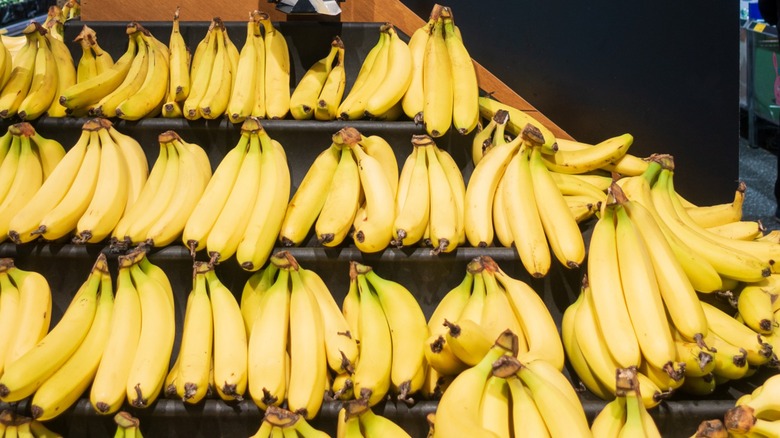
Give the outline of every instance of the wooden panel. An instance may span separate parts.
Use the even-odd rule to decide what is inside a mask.
[[[213,0],[206,2],[199,0],[178,0],[174,3],[169,0],[135,0],[131,2],[124,0],[82,0],[82,20],[87,21],[170,21],[177,3],[181,8],[181,20],[186,21],[208,21],[216,15],[227,21],[246,21],[247,12],[257,8],[269,13],[274,21],[286,21],[289,16],[276,10],[275,5],[264,0]],[[398,0],[348,0],[341,3],[342,13],[339,19],[343,22],[390,22],[407,35],[411,34],[426,22]],[[492,93],[497,100],[529,112],[552,130],[557,137],[571,139],[570,135],[537,110],[528,102],[510,88],[501,80],[475,61],[478,78],[481,90]]]

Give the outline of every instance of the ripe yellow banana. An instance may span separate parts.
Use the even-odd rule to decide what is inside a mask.
[[[32,33],[38,45],[33,73],[31,80],[29,91],[19,105],[18,110],[19,117],[23,120],[31,120],[37,118],[49,109],[56,96],[58,88],[58,81],[59,77],[58,73],[57,60],[48,39],[37,30]]]
[[[220,215],[234,186],[246,155],[249,148],[249,132],[243,132],[238,142],[225,156],[219,164],[187,221],[182,236],[182,240],[194,256],[195,252],[206,248],[207,238]]]
[[[243,269],[251,271],[257,270],[264,265],[270,255],[277,240],[286,211],[286,206],[290,199],[290,191],[291,181],[289,168],[286,161],[286,155],[281,145],[269,137],[266,131],[261,128],[257,133],[262,149],[259,184],[261,188],[258,192],[245,230],[236,251],[237,260]],[[278,206],[275,208],[267,208],[270,206]]]
[[[709,326],[710,332],[725,341],[746,351],[748,362],[752,365],[759,365],[767,362],[772,356],[772,348],[761,336],[728,314],[709,303],[702,301],[702,306]]]
[[[29,128],[32,133],[30,138],[40,160],[43,173],[43,177],[44,181],[52,174],[54,170],[65,155],[65,151],[62,145],[57,140],[45,138],[33,129],[31,125],[24,123],[20,126],[23,133]]]
[[[12,334],[16,328],[15,326],[20,315],[19,311],[20,307],[20,293],[16,285],[14,285],[6,269],[0,271],[0,318],[0,328],[6,333]],[[14,340],[14,336],[7,336],[0,341],[0,371],[2,373],[6,358],[9,346]]]
[[[367,400],[368,405],[372,406],[383,400],[391,385],[393,340],[388,321],[380,300],[374,291],[372,291],[365,276],[358,273],[357,280],[360,297],[359,311],[360,357],[353,375],[354,390],[356,398]]]
[[[383,173],[389,182],[394,199],[398,190],[398,181],[399,177],[398,164],[395,156],[395,152],[390,144],[383,138],[377,135],[370,136],[361,136],[359,143],[367,154],[377,160],[382,166]]]
[[[486,293],[482,316],[481,326],[488,340],[496,339],[501,333],[508,330],[518,337],[518,351],[521,355],[528,352],[528,345],[520,321],[513,310],[509,298],[504,290],[499,285],[495,277],[489,268],[485,267],[477,276],[481,276],[485,285]]]
[[[61,367],[37,389],[31,400],[31,414],[37,421],[45,421],[54,418],[65,411],[74,404],[92,382],[100,362],[109,338],[109,331],[114,315],[114,296],[111,277],[107,270],[101,273],[101,282],[98,300],[94,318],[87,334],[79,346]]]
[[[433,144],[423,149],[426,153],[428,164],[428,185],[430,196],[430,215],[429,219],[431,244],[435,255],[441,252],[447,253],[453,251],[458,245],[460,241],[459,228],[459,211],[456,199],[460,194],[455,192],[435,151],[437,145]]]
[[[108,338],[105,349],[91,386],[90,395],[90,403],[99,414],[111,414],[117,412],[126,398],[126,390],[125,386],[136,350],[141,330],[141,306],[138,293],[133,283],[130,273],[130,268],[133,262],[130,257],[120,256],[113,316],[108,332]]]
[[[177,6],[173,19],[171,35],[169,39],[169,89],[168,94],[173,97],[174,102],[183,102],[189,94],[190,86],[190,54],[180,30],[179,17],[179,9]]]
[[[456,34],[452,12],[449,7],[444,7],[442,13],[444,32],[444,39],[451,64],[452,82],[457,85],[453,85],[453,125],[459,134],[465,135],[471,132],[476,126],[480,116],[479,109],[479,87],[475,68],[470,55],[459,34]]]
[[[421,123],[424,103],[423,82],[423,67],[426,45],[436,20],[433,11],[428,22],[414,31],[409,41],[408,45],[411,57],[412,70],[410,83],[402,99],[402,107],[405,114],[417,124]],[[435,8],[440,11],[441,7]]]
[[[393,244],[399,247],[413,245],[421,239],[428,223],[431,204],[429,186],[429,178],[426,151],[432,147],[430,142],[419,144],[415,143],[415,137],[413,137],[414,157],[414,165],[408,169],[403,194],[405,199],[397,198],[403,193],[399,190],[396,200],[396,216],[393,227]]]
[[[356,120],[364,117],[366,110],[366,103],[371,94],[375,92],[384,79],[388,69],[388,62],[391,44],[390,35],[387,30],[391,25],[386,23],[380,27],[379,40],[367,55],[349,92],[339,106],[337,110],[338,117],[343,120]]]
[[[7,193],[0,202],[0,242],[8,236],[10,222],[14,215],[21,210],[28,201],[40,188],[43,181],[42,166],[28,136],[22,135],[18,139],[19,147],[18,160],[14,156],[6,160],[11,164],[15,164],[16,170],[12,173],[13,181],[8,184]]]
[[[139,143],[134,138],[119,131],[114,128],[111,122],[106,119],[99,119],[101,126],[107,129],[111,137],[119,146],[127,164],[129,169],[128,175],[129,181],[127,202],[125,209],[131,207],[138,197],[146,182],[149,171],[149,167],[144,150]]]
[[[105,256],[100,254],[88,278],[82,285],[56,326],[28,352],[12,362],[6,362],[5,370],[0,378],[0,399],[7,402],[18,401],[32,394],[65,363],[86,337],[96,312],[102,271],[108,271]]]
[[[315,109],[317,105],[317,100],[323,88],[339,50],[338,44],[334,40],[327,56],[319,60],[307,70],[295,88],[290,98],[290,112],[294,119],[299,120],[304,120],[313,118]]]
[[[314,118],[317,120],[333,120],[337,118],[338,114],[337,112],[345,90],[346,82],[345,63],[345,49],[342,41],[338,36],[334,38],[334,43],[338,45],[336,61],[328,75],[318,96],[314,110]]]
[[[5,85],[0,92],[0,117],[4,118],[8,118],[16,115],[19,106],[30,90],[35,68],[35,63],[37,56],[38,48],[38,44],[36,39],[32,33],[27,33],[25,37],[27,41],[25,45],[14,59],[13,69],[9,78]]]
[[[740,181],[734,195],[732,202],[705,206],[699,206],[685,207],[692,220],[701,226],[707,228],[725,224],[742,220],[742,209],[744,202],[747,187],[744,181]]]
[[[741,240],[754,240],[764,235],[764,228],[760,221],[740,221],[732,222],[721,225],[706,228],[706,230],[713,233],[730,239]]]
[[[211,367],[213,339],[213,324],[211,303],[207,288],[206,273],[210,269],[204,262],[195,262],[193,269],[193,285],[188,298],[187,308],[184,317],[181,342],[178,354],[178,375],[176,379],[177,396],[187,403],[196,404],[205,397],[208,388],[209,372]]]
[[[226,31],[223,24],[220,19],[216,31],[216,51],[211,74],[204,94],[198,104],[197,109],[200,115],[206,119],[214,119],[225,113],[229,102],[235,69],[230,58],[228,41],[226,39]]]
[[[737,299],[738,311],[745,324],[757,333],[765,335],[771,335],[775,328],[776,323],[773,311],[772,304],[773,297],[762,287],[749,284],[740,291]]]
[[[539,142],[546,154],[553,153],[558,150],[557,140],[552,132],[540,122],[534,118],[528,113],[498,101],[488,96],[480,96],[479,101],[480,115],[487,120],[494,117],[498,110],[503,109],[509,113],[509,119],[507,127],[509,133],[519,136],[529,123],[540,131],[537,135]]]
[[[205,36],[198,45],[194,53],[191,65],[190,80],[190,93],[184,101],[182,107],[182,112],[185,118],[192,120],[199,119],[202,115],[199,110],[199,106],[200,102],[207,90],[207,85],[209,84],[217,52],[217,32],[219,32],[219,26],[218,21],[212,20]]]
[[[52,300],[51,291],[48,281],[40,274],[34,271],[26,271],[14,266],[12,259],[4,259],[3,264],[19,295],[19,302],[16,311],[16,318],[10,317],[13,306],[3,311],[4,315],[3,321],[16,319],[14,329],[8,329],[7,334],[15,330],[15,335],[8,337],[0,366],[1,370],[29,351],[48,333],[51,318]]]
[[[119,105],[139,91],[143,85],[150,67],[153,67],[153,63],[150,59],[153,55],[149,53],[148,46],[140,40],[140,36],[137,34],[130,36],[135,38],[138,47],[138,51],[122,83],[115,89],[101,99],[90,108],[89,114],[102,117],[117,117],[116,109]]]
[[[321,212],[326,198],[331,190],[331,181],[337,168],[341,156],[340,148],[334,144],[321,152],[312,163],[288,204],[282,224],[279,236],[279,240],[283,246],[295,246],[300,245],[309,233]]]
[[[226,112],[231,122],[236,123],[242,122],[246,117],[250,116],[255,105],[256,93],[256,82],[258,78],[257,69],[258,56],[264,56],[263,52],[258,54],[255,40],[261,38],[258,13],[252,12],[247,23],[245,43],[240,52],[233,78],[233,83],[231,94]]]
[[[411,53],[407,44],[398,35],[394,27],[390,25],[386,29],[388,36],[387,68],[383,77],[376,88],[369,90],[365,102],[365,112],[370,117],[375,117],[387,113],[392,107],[400,102],[406,92],[411,81],[412,65]]]
[[[148,32],[140,31],[140,38],[147,47],[149,63],[144,81],[140,88],[133,94],[117,106],[116,114],[119,118],[127,120],[137,120],[150,115],[161,107],[165,99],[168,88],[169,71],[168,62],[168,50],[164,45],[158,44]]]
[[[454,88],[462,84],[454,84],[452,64],[446,41],[443,18],[438,17],[427,41],[423,61],[423,113],[422,117],[427,133],[433,137],[440,137],[448,131],[453,121],[454,97]]]
[[[633,136],[630,134],[622,134],[622,135],[609,138],[591,147],[574,150],[560,150],[552,154],[543,154],[542,158],[546,166],[552,171],[568,174],[579,174],[602,168],[609,164],[613,164],[624,156],[633,142]]]
[[[290,107],[290,60],[288,47],[284,35],[272,25],[269,17],[266,15],[261,17],[261,23],[264,29],[265,60],[265,71],[263,80],[265,85],[265,114],[268,119],[283,119],[289,111]]]

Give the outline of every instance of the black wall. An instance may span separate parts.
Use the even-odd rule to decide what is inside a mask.
[[[442,4],[451,6],[467,47],[474,58],[576,139],[593,143],[625,132],[635,135],[633,153],[644,156],[657,152],[673,154],[677,161],[676,188],[693,201],[701,203],[726,202],[732,198],[738,176],[739,107],[738,98],[739,68],[739,14],[737,1],[685,0],[668,0],[621,2],[602,0],[576,2],[568,0],[451,0]],[[426,20],[435,1],[430,0],[401,0]]]

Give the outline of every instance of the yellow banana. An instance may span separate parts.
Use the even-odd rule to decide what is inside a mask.
[[[190,92],[185,100],[183,101],[182,110],[184,117],[190,120],[194,120],[199,119],[202,115],[199,110],[199,104],[207,90],[207,85],[209,84],[217,52],[217,33],[219,29],[218,21],[212,20],[205,36],[199,43],[193,55],[190,76]]]
[[[387,68],[383,77],[376,88],[369,90],[365,100],[365,112],[370,117],[379,116],[386,113],[403,98],[411,80],[412,64],[411,54],[408,45],[398,35],[394,27],[392,25],[387,26],[388,40]]]
[[[3,311],[4,315],[3,321],[12,321],[16,319],[14,327],[15,335],[11,336],[6,340],[7,344],[0,365],[0,371],[33,348],[48,332],[51,318],[52,300],[51,291],[48,281],[40,274],[34,271],[26,271],[14,266],[12,259],[4,259],[3,264],[18,292],[19,302],[16,308],[16,318],[10,316],[15,307],[10,305]],[[11,328],[6,333],[12,333]],[[0,302],[4,298],[0,297]]]
[[[575,150],[560,150],[552,154],[542,154],[543,163],[552,171],[567,174],[579,174],[598,169],[603,169],[606,165],[613,164],[624,156],[633,142],[633,136],[630,134],[622,134],[622,135],[609,138],[591,147]]]
[[[706,302],[702,301],[702,306],[710,329],[710,333],[716,335],[729,343],[745,350],[747,354],[747,360],[752,365],[759,365],[767,362],[772,357],[772,348],[761,336],[728,314],[716,307]]]
[[[488,96],[480,96],[479,101],[480,115],[484,118],[489,119],[495,116],[498,110],[503,109],[509,113],[509,120],[507,126],[508,131],[512,134],[519,136],[526,127],[529,124],[538,129],[537,138],[543,149],[546,154],[553,153],[558,150],[557,140],[552,132],[540,122],[527,113],[521,110],[500,102]]]
[[[492,432],[498,436],[508,438],[511,436],[510,427],[510,390],[506,379],[490,375],[488,378],[481,397],[480,410],[481,423],[483,428]]]
[[[745,324],[757,333],[765,335],[771,335],[775,328],[776,322],[774,316],[772,304],[773,297],[762,287],[748,284],[740,291],[737,299],[738,311]]]
[[[168,95],[173,97],[174,102],[183,102],[189,94],[190,86],[190,54],[180,30],[179,13],[179,7],[177,7],[173,18],[171,34],[169,40],[169,88]]]
[[[353,376],[355,397],[367,400],[368,405],[372,406],[383,400],[391,385],[393,340],[391,334],[388,320],[379,298],[371,289],[364,275],[357,274],[357,279],[360,296],[360,316],[359,321],[360,343],[360,359],[357,364]]]
[[[430,142],[420,144],[415,142],[417,137],[413,137],[414,158],[414,165],[408,173],[408,180],[405,192],[405,199],[396,199],[396,215],[393,226],[393,239],[392,244],[398,247],[409,246],[418,242],[422,237],[429,220],[429,213],[431,205],[429,179],[426,151],[432,147]],[[444,171],[440,170],[437,174],[441,175]],[[436,183],[442,183],[438,179]],[[445,196],[447,194],[436,194]]]
[[[485,284],[486,292],[481,325],[488,340],[495,339],[503,332],[508,330],[518,337],[518,348],[519,354],[525,354],[528,350],[528,344],[520,322],[512,308],[511,302],[505,291],[501,288],[492,272],[486,267],[477,275],[482,277]]]
[[[453,69],[445,37],[445,26],[442,18],[438,17],[427,41],[423,61],[423,120],[427,133],[433,137],[440,137],[448,131],[453,121],[454,97],[454,89],[462,84],[454,84]]]
[[[296,86],[290,97],[290,112],[294,119],[299,120],[304,120],[313,118],[315,109],[317,105],[317,100],[323,88],[332,67],[333,62],[338,53],[338,45],[334,39],[327,56],[317,61],[308,69]]]
[[[332,120],[336,119],[338,109],[344,94],[346,84],[345,61],[345,49],[343,43],[337,35],[332,44],[337,44],[337,55],[336,60],[327,77],[317,98],[314,110],[314,118],[317,120]]]
[[[382,166],[383,173],[389,182],[394,199],[398,190],[398,181],[399,177],[398,164],[396,160],[395,153],[391,145],[383,138],[377,135],[370,136],[361,136],[359,143],[367,154],[377,160]]]
[[[66,153],[62,145],[57,140],[45,138],[33,129],[30,138],[40,158],[44,182],[53,172]]]
[[[729,239],[742,240],[753,240],[764,235],[764,228],[760,221],[737,221],[706,228],[707,231]]]
[[[32,33],[26,33],[25,37],[27,41],[25,45],[14,59],[13,65],[13,69],[9,78],[0,92],[0,117],[4,118],[8,118],[17,114],[18,108],[29,92],[34,74],[38,48],[38,41]],[[31,27],[34,28],[34,24],[30,24]]]
[[[742,220],[743,207],[747,185],[742,181],[740,181],[734,195],[732,202],[728,203],[703,206],[686,207],[686,210],[693,221],[702,227],[712,227]]]
[[[201,116],[206,119],[214,119],[225,113],[229,102],[235,71],[231,63],[228,45],[226,38],[226,31],[220,19],[216,31],[216,51],[211,74],[203,96],[198,103],[197,109]]]
[[[127,164],[129,169],[129,181],[127,203],[124,209],[127,209],[135,203],[146,182],[149,171],[149,167],[144,150],[138,142],[134,138],[115,129],[109,121],[105,119],[100,119],[101,126],[105,127],[108,131],[111,137],[119,146]]]
[[[366,102],[369,96],[376,91],[379,84],[383,81],[388,68],[388,62],[390,50],[390,36],[386,29],[392,25],[388,23],[381,26],[378,42],[369,52],[364,60],[358,75],[349,92],[339,106],[337,110],[338,118],[344,120],[355,120],[363,118],[366,108]]]
[[[19,105],[18,110],[19,117],[23,120],[29,120],[36,119],[50,108],[59,88],[58,79],[59,79],[57,63],[53,49],[50,45],[49,40],[38,31],[33,32],[38,45],[38,51],[36,54],[35,65],[29,91]]]
[[[4,240],[8,235],[10,222],[14,215],[21,210],[28,201],[40,188],[43,181],[42,168],[39,160],[28,136],[23,135],[17,140],[20,144],[19,153],[13,180],[4,199],[0,200],[0,241]],[[12,159],[8,163],[14,163]]]
[[[153,41],[151,36],[142,31],[139,37],[147,47],[149,62],[143,84],[137,91],[117,106],[116,114],[119,118],[127,120],[138,120],[149,115],[163,104],[168,88],[169,71],[167,47],[158,45]]]
[[[329,188],[322,200],[322,206],[314,225],[315,235],[320,243],[325,246],[336,246],[342,243],[349,232],[356,215],[361,192],[360,183],[360,177],[357,163],[351,151],[348,147],[334,145],[334,149],[340,149],[338,162],[335,169],[332,173],[332,178],[329,184]]]
[[[258,78],[257,69],[257,57],[265,54],[258,54],[255,40],[262,37],[260,36],[259,17],[257,13],[251,13],[247,23],[246,36],[244,46],[242,47],[233,77],[233,84],[229,101],[226,112],[231,122],[236,123],[242,122],[245,118],[251,115],[255,104],[256,92],[255,84]]]
[[[476,126],[480,116],[479,109],[479,87],[475,68],[470,55],[459,35],[456,35],[454,22],[450,7],[445,7],[442,14],[445,42],[451,64],[452,80],[453,84],[453,126],[460,134],[465,135],[471,132]]]
[[[429,225],[430,223],[430,236],[434,254],[451,252],[459,245],[460,239],[458,226],[460,212],[455,198],[460,194],[454,192],[446,173],[435,152],[436,144],[424,149],[427,155],[428,165],[428,181],[429,191],[431,195]]]
[[[288,47],[284,36],[272,24],[268,16],[263,16],[260,21],[264,28],[265,62],[264,82],[265,86],[265,110],[267,119],[283,119],[290,110],[290,61]]]
[[[411,78],[409,85],[401,101],[404,113],[417,124],[422,123],[422,115],[424,102],[423,83],[423,67],[425,51],[428,39],[435,23],[435,19],[432,14],[427,23],[415,30],[412,34],[408,44],[411,60],[412,67]]]
[[[0,274],[0,318],[0,329],[4,330],[4,333],[13,334],[20,316],[20,292],[16,285],[15,286],[5,268]],[[14,341],[14,336],[5,336],[0,342],[0,374],[3,370],[4,364],[7,362],[6,357],[8,353],[10,344]]]
[[[209,372],[211,366],[214,326],[212,315],[211,303],[207,287],[206,272],[211,269],[203,262],[195,262],[193,269],[193,284],[184,317],[181,341],[178,354],[177,394],[185,403],[196,404],[205,397],[208,388]]]
[[[150,60],[153,55],[149,53],[148,46],[140,40],[140,36],[135,33],[132,37],[136,38],[138,47],[138,51],[122,83],[115,89],[106,95],[90,108],[89,113],[101,117],[117,117],[117,107],[131,96],[138,93],[144,83],[150,68],[153,68],[154,62]]]

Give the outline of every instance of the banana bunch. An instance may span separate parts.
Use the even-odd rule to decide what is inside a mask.
[[[352,400],[343,404],[345,405],[339,410],[338,417],[337,436],[345,438],[354,438],[371,437],[388,436],[400,438],[412,438],[402,427],[383,416],[375,414],[365,400]]]
[[[65,150],[58,141],[43,138],[27,121],[9,126],[7,133],[0,138],[0,242],[8,238],[9,223],[14,215],[21,210],[51,174],[65,154]]]
[[[544,302],[530,286],[523,282],[512,278],[502,270],[494,260],[486,255],[474,259],[468,264],[463,281],[444,296],[428,321],[430,336],[425,342],[425,354],[429,366],[427,382],[434,387],[432,393],[441,392],[442,388],[436,391],[437,381],[441,378],[447,379],[478,363],[490,349],[497,337],[506,330],[510,330],[517,339],[518,354],[521,361],[544,360],[557,370],[563,370],[564,352],[555,323]]]
[[[0,342],[0,377],[6,368],[35,346],[48,332],[50,323],[52,303],[51,291],[48,281],[38,272],[22,270],[14,265],[14,260],[9,258],[1,258],[0,263],[0,331],[5,334]]]
[[[459,167],[449,153],[439,148],[430,136],[424,135],[414,135],[412,139],[413,151],[407,158],[400,173],[395,203],[395,218],[392,229],[394,238],[390,243],[399,248],[412,245],[421,241],[433,247],[432,253],[451,252],[459,245],[465,243],[464,218],[464,200],[466,187]]]
[[[23,120],[36,119],[44,113],[59,117],[65,116],[57,101],[57,94],[61,87],[75,82],[75,70],[69,50],[62,41],[56,39],[37,22],[32,22],[23,30],[25,43],[14,60],[10,74],[6,76],[8,64],[8,56],[4,61],[3,78],[7,78],[0,92],[0,117],[9,118],[17,115]]]
[[[195,120],[200,118],[214,119],[223,115],[226,111],[230,97],[239,58],[238,50],[229,37],[226,29],[221,19],[215,17],[212,21],[204,38],[198,45],[192,57],[189,93],[181,103],[181,111],[184,117],[190,120]]]
[[[359,373],[354,364],[359,364],[356,332],[349,325],[322,279],[313,271],[302,268],[287,251],[274,254],[268,267],[252,276],[244,287],[240,307],[248,338],[248,393],[263,411],[286,402],[288,409],[308,419],[313,418],[319,411],[326,393],[330,388],[329,370],[335,373]],[[374,348],[386,348],[389,355],[391,345],[382,344]]]
[[[139,419],[124,411],[119,411],[114,417],[114,421],[117,426],[117,430],[115,434],[115,438],[144,438],[140,430],[140,423]]]
[[[168,47],[157,39],[146,29],[137,22],[131,22],[125,27],[128,38],[127,50],[108,69],[102,70],[71,86],[64,89],[60,94],[59,101],[69,112],[77,115],[87,112],[91,115],[106,117],[117,117],[128,120],[135,120],[156,115],[161,111],[168,90],[169,54]]]
[[[106,415],[117,412],[125,400],[136,409],[150,406],[160,394],[166,379],[174,341],[176,327],[173,295],[170,282],[165,272],[149,261],[143,249],[136,249],[118,258],[119,270],[117,278],[114,314],[103,331],[107,339],[104,352],[87,384],[91,383],[90,402],[97,413]]]
[[[455,25],[451,9],[437,4],[433,8],[428,22],[413,33],[409,43],[412,61],[411,81],[402,99],[402,111],[417,123],[424,123],[427,133],[433,137],[443,136],[453,125],[459,134],[465,135],[469,133],[477,126],[479,119],[479,88],[475,67],[462,39],[459,28]]]
[[[355,128],[345,127],[333,136],[331,146],[319,154],[309,169],[289,203],[280,228],[279,239],[284,246],[296,246],[301,244],[308,235],[313,225],[315,236],[321,244],[330,248],[340,245],[352,230],[352,239],[359,250],[368,253],[378,252],[387,247],[393,237],[394,203],[399,182],[398,166],[391,146],[379,136],[363,136]]]
[[[160,147],[159,154],[149,174],[148,180],[138,195],[137,201],[127,208],[113,229],[111,241],[112,246],[125,249],[131,246],[143,243],[156,247],[166,246],[179,238],[191,213],[203,194],[211,176],[211,167],[207,154],[199,145],[186,142],[175,131],[166,131],[158,136]]]
[[[366,117],[379,120],[395,120],[401,115],[402,111],[401,101],[412,80],[412,56],[409,46],[400,37],[392,24],[386,23],[380,27],[380,35],[378,41],[366,56],[355,80],[350,90],[339,105],[336,111],[340,120],[357,120]]]
[[[61,9],[61,15],[60,19],[63,22],[73,19],[80,16],[81,12],[81,7],[80,0],[67,0],[63,5]]]
[[[372,268],[352,261],[350,265],[350,290],[342,305],[343,313],[360,345],[360,358],[351,377],[355,399],[367,400],[368,406],[372,406],[385,399],[388,393],[392,391],[400,401],[411,401],[410,396],[422,389],[426,375],[426,362],[423,343],[429,337],[425,317],[414,296],[403,286],[398,283],[379,277]]]
[[[56,39],[64,42],[64,26],[63,11],[61,7],[55,4],[50,6],[47,11],[47,16],[42,26]]]
[[[725,413],[723,423],[730,435],[741,436],[745,435],[753,437],[775,437],[780,435],[780,418],[778,414],[780,407],[777,399],[780,388],[780,375],[772,375],[750,393],[746,394],[738,399],[735,407],[730,409]]]
[[[9,410],[0,412],[0,437],[37,438],[62,438],[62,435],[54,432],[49,429],[41,422],[37,420],[19,415]]]
[[[297,120],[305,120],[315,118],[319,120],[335,120],[336,112],[344,92],[345,83],[344,56],[344,44],[337,35],[331,43],[331,49],[326,57],[318,61],[305,73],[294,90],[290,98],[290,114]]]
[[[174,14],[171,34],[169,40],[169,74],[167,95],[161,111],[162,116],[168,118],[182,116],[182,103],[188,97],[190,88],[190,68],[191,58],[189,50],[180,31],[179,14],[180,10],[178,6]]]
[[[328,434],[318,430],[311,426],[302,415],[272,405],[267,408],[264,415],[263,420],[257,432],[249,438],[289,437],[292,438],[328,438]]]
[[[113,66],[114,61],[111,55],[100,47],[97,41],[97,33],[86,25],[84,25],[82,29],[73,42],[78,42],[82,50],[82,53],[76,66],[76,83],[83,82],[108,70]]]
[[[79,140],[63,157],[39,189],[29,196],[21,209],[12,216],[8,228],[8,236],[17,244],[31,241],[40,236],[51,242],[74,233],[73,242],[79,244],[99,242],[110,235],[125,210],[135,202],[146,181],[148,170],[145,153],[136,140],[117,131],[108,119],[91,119],[84,123]]]
[[[460,373],[444,392],[436,410],[432,437],[470,436],[491,437],[508,436],[541,436],[562,437],[571,436],[586,437],[591,436],[583,408],[578,395],[569,381],[558,369],[545,360],[529,358],[526,362],[515,358],[518,350],[517,336],[507,330],[501,333],[484,355],[476,364]]]
[[[212,266],[204,262],[195,262],[193,272],[193,287],[188,297],[183,324],[181,342],[176,360],[166,378],[165,391],[166,395],[177,397],[190,404],[197,404],[208,394],[211,379],[218,395],[223,400],[242,400],[247,386],[247,336],[240,307],[232,293],[219,280]]]
[[[182,240],[194,256],[197,251],[207,249],[212,265],[225,260],[235,254],[239,264],[247,271],[255,271],[264,265],[271,253],[280,230],[290,196],[290,174],[284,149],[279,142],[270,138],[256,117],[251,116],[244,121],[241,128],[241,138],[237,144],[221,161],[189,217],[182,233]]]
[[[29,328],[34,330],[34,334],[25,334],[18,332],[17,336],[39,337],[39,341],[27,347],[26,351],[15,359],[9,361],[10,357],[6,357],[5,368],[0,379],[0,399],[7,402],[15,402],[31,396],[30,408],[33,418],[43,421],[54,417],[72,405],[91,382],[94,371],[106,345],[106,333],[113,309],[113,291],[105,256],[101,254],[95,263],[88,278],[76,293],[59,322],[47,333],[41,333],[40,313],[31,327],[17,326],[17,330]],[[46,282],[27,272],[27,282],[41,284]],[[47,305],[34,304],[38,311]]]
[[[637,377],[635,368],[623,368],[616,371],[616,386],[618,390],[615,399],[606,404],[593,421],[591,429],[593,437],[618,437],[625,436],[653,438],[660,438],[661,436],[657,426],[642,402],[640,386]]]
[[[491,136],[478,141],[481,149],[489,138],[491,146],[475,165],[465,193],[465,235],[473,247],[486,247],[492,245],[495,237],[504,246],[514,245],[523,264],[533,277],[540,278],[546,276],[551,264],[551,250],[561,264],[571,269],[579,267],[585,259],[585,247],[578,223],[591,216],[606,197],[605,190],[612,178],[600,175],[571,175],[597,169],[625,154],[633,138],[628,134],[611,138],[580,153],[557,151],[554,156],[562,155],[565,165],[552,169],[545,152],[545,136],[535,125],[528,123],[516,137],[508,141],[503,134],[511,120],[510,112],[499,109],[494,117],[496,124]]]

